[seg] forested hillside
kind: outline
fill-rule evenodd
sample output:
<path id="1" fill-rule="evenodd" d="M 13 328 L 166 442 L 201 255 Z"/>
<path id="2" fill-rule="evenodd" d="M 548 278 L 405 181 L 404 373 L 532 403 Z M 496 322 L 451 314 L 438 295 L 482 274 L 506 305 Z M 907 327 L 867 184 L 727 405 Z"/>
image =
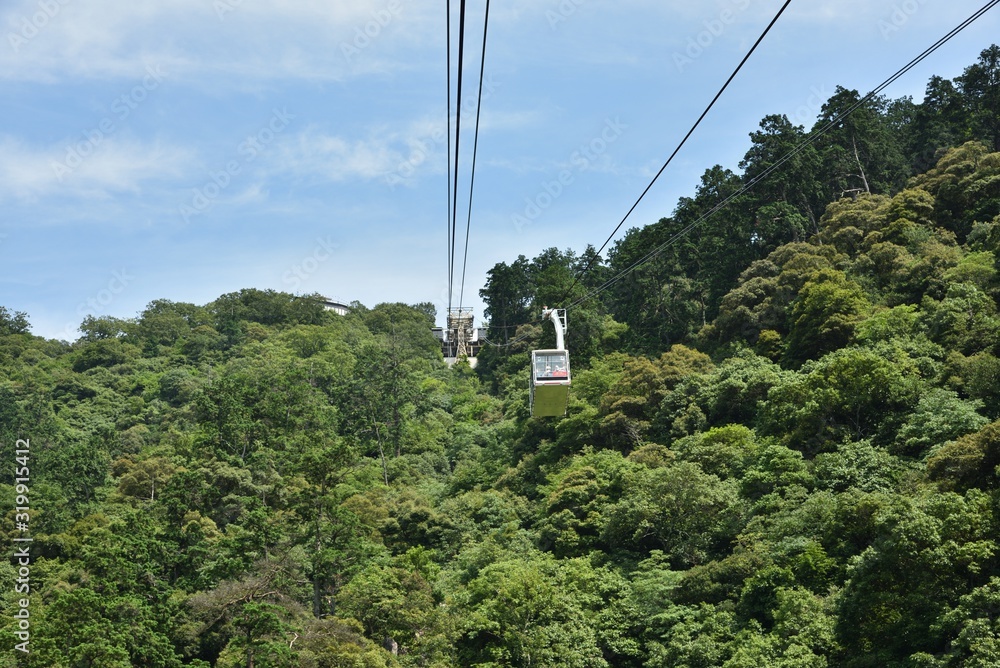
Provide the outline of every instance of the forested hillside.
<path id="1" fill-rule="evenodd" d="M 875 99 L 758 186 L 681 238 L 674 235 L 780 158 L 808 133 L 782 116 L 764 118 L 738 173 L 715 166 L 669 218 L 627 233 L 606 258 L 555 248 L 493 267 L 482 290 L 494 346 L 484 348 L 478 368 L 445 365 L 433 334 L 433 305 L 383 304 L 334 316 L 309 297 L 246 288 L 201 306 L 158 299 L 134 318 L 88 317 L 73 344 L 30 335 L 30 315 L 0 307 L 0 494 L 4 545 L 17 545 L 15 442 L 30 440 L 30 652 L 3 651 L 0 665 L 48 668 L 525 666 L 739 668 L 986 667 L 1000 665 L 1000 50 L 992 46 L 955 81 L 933 78 L 925 101 Z M 539 323 L 540 308 L 573 301 L 567 339 L 575 369 L 567 417 L 532 419 L 528 413 L 528 351 L 553 345 L 552 327 Z M 2 634 L 13 648 L 19 605 L 17 558 L 1 563 Z M 861 98 L 840 88 L 824 106 L 817 127 Z M 651 250 L 675 238 L 648 262 L 625 272 Z"/>

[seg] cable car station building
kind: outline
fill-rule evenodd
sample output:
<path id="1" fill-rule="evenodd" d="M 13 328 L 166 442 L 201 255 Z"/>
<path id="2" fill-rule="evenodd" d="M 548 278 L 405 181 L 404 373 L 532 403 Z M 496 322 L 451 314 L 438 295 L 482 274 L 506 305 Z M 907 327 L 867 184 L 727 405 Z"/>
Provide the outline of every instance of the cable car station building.
<path id="1" fill-rule="evenodd" d="M 473 316 L 471 308 L 454 308 L 449 311 L 446 328 L 438 327 L 432 328 L 432 332 L 440 340 L 442 347 L 442 353 L 446 363 L 450 366 L 463 357 L 467 359 L 470 366 L 475 368 L 478 354 L 482 347 L 486 332 L 484 328 L 477 328 L 473 326 Z"/>

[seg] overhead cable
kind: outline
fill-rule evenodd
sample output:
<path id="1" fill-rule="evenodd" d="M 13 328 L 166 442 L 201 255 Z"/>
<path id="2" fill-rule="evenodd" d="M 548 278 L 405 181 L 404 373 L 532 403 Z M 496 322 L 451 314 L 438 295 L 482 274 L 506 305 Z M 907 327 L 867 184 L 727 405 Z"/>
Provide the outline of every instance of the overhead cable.
<path id="1" fill-rule="evenodd" d="M 839 124 L 851 114 L 872 99 L 913 68 L 996 5 L 1000 4 L 1000 0 L 992 0 L 948 33 L 858 101 L 818 130 L 813 132 L 788 153 L 758 175 L 747 182 L 738 190 L 725 198 L 715 206 L 631 265 L 617 273 L 604 283 L 582 297 L 567 305 L 567 309 L 580 304 L 615 284 L 630 272 L 649 261 L 735 199 L 748 191 L 765 178 Z"/>
<path id="2" fill-rule="evenodd" d="M 449 0 L 446 4 L 446 30 L 447 104 L 446 119 L 447 151 L 446 155 L 447 161 L 447 184 L 448 196 L 446 209 L 447 213 L 446 230 L 447 237 L 448 293 L 448 309 L 450 313 L 452 302 L 453 261 L 454 253 L 451 228 L 452 228 L 451 218 L 452 198 L 451 126 L 451 4 Z"/>
<path id="3" fill-rule="evenodd" d="M 451 189 L 452 200 L 451 204 L 450 233 L 449 294 L 449 310 L 450 312 L 453 295 L 454 259 L 456 244 L 457 220 L 458 186 L 461 111 L 462 102 L 463 68 L 466 0 L 461 0 L 460 9 L 457 66 L 457 89 L 456 94 L 454 160 L 453 185 Z"/>
<path id="4" fill-rule="evenodd" d="M 475 173 L 482 102 L 482 96 L 485 66 L 490 0 L 486 0 L 484 22 L 481 63 L 479 77 L 479 81 L 473 151 L 470 182 L 466 234 L 461 285 L 459 297 L 459 309 L 463 306 L 466 271 L 468 255 L 472 208 L 475 179 Z"/>
<path id="5" fill-rule="evenodd" d="M 573 282 L 560 301 L 565 300 L 577 283 L 592 267 L 604 249 L 621 228 L 666 169 L 734 79 L 790 4 L 791 0 L 786 0 L 782 6 L 709 103 L 652 179 L 585 267 L 575 278 Z"/>

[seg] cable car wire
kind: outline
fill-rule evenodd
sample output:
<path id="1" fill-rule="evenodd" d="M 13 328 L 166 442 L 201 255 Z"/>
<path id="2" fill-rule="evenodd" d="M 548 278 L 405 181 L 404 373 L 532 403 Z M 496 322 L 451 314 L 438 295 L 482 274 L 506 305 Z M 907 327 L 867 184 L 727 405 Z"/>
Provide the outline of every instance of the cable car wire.
<path id="1" fill-rule="evenodd" d="M 451 308 L 453 271 L 453 244 L 451 230 L 451 218 L 452 196 L 451 188 L 452 182 L 451 139 L 451 2 L 448 0 L 446 4 L 446 25 L 447 109 L 446 115 L 447 137 L 447 183 L 448 197 L 446 209 L 447 213 L 446 229 L 448 258 L 448 308 L 450 313 Z"/>
<path id="2" fill-rule="evenodd" d="M 735 199 L 747 192 L 789 160 L 813 143 L 830 130 L 838 125 L 852 113 L 884 90 L 996 5 L 1000 4 L 1000 0 L 992 0 L 919 55 L 842 113 L 830 121 L 820 129 L 812 133 L 795 147 L 791 151 L 697 219 L 628 267 L 617 273 L 600 286 L 565 307 L 571 308 L 602 292 L 622 279 L 630 272 L 649 261 Z"/>
<path id="3" fill-rule="evenodd" d="M 466 0 L 461 0 L 460 7 L 457 65 L 455 140 L 454 147 L 454 165 L 451 209 L 450 232 L 450 249 L 451 247 L 449 270 L 449 312 L 453 298 L 454 266 L 454 257 L 456 245 L 458 190 L 459 156 L 462 95 Z"/>
<path id="4" fill-rule="evenodd" d="M 673 151 L 612 232 L 597 251 L 585 268 L 577 276 L 560 301 L 564 301 L 581 278 L 588 273 L 601 253 L 630 216 L 663 173 L 719 99 L 790 4 L 791 0 L 786 0 L 782 6 L 734 70 Z"/>
<path id="5" fill-rule="evenodd" d="M 575 278 L 573 282 L 559 301 L 564 301 L 581 278 L 588 273 L 604 249 L 672 161 L 715 104 L 774 25 L 790 4 L 791 0 L 786 0 L 782 6 L 707 106 L 657 173 L 622 219 L 614 230 L 596 252 L 587 265 Z M 524 339 L 528 335 L 523 335 L 502 344 L 494 343 L 485 338 L 483 343 L 497 347 L 509 347 Z M 538 320 L 525 324 L 536 324 L 544 321 Z M 464 268 L 463 270 L 463 286 L 464 284 Z"/>
<path id="6" fill-rule="evenodd" d="M 822 136 L 844 120 L 852 113 L 873 98 L 924 60 L 991 9 L 1000 4 L 1000 0 L 991 0 L 908 63 L 901 68 L 860 100 L 799 143 L 791 151 L 697 219 L 628 267 L 622 270 L 593 290 L 566 306 L 567 310 L 579 305 L 604 291 L 619 281 L 632 271 L 643 265 L 737 198 L 750 190 L 789 160 L 815 142 Z M 502 344 L 494 343 L 484 339 L 484 343 L 498 348 L 511 346 L 529 336 L 525 334 Z M 537 324 L 541 320 L 524 324 Z"/>
<path id="7" fill-rule="evenodd" d="M 459 309 L 463 307 L 464 291 L 471 224 L 471 216 L 475 178 L 475 173 L 482 101 L 482 97 L 489 16 L 490 0 L 486 0 L 485 8 L 481 64 L 480 68 L 473 151 L 470 183 L 465 246 L 459 302 Z"/>

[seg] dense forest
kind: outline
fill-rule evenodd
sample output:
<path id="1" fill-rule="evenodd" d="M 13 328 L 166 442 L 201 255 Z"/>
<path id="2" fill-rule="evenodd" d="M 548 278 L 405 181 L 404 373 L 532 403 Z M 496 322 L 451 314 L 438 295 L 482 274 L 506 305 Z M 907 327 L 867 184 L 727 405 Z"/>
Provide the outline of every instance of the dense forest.
<path id="1" fill-rule="evenodd" d="M 202 306 L 157 299 L 134 318 L 86 317 L 74 343 L 32 336 L 29 315 L 0 307 L 0 494 L 4 545 L 19 545 L 15 442 L 30 443 L 30 593 L 18 593 L 18 557 L 1 562 L 3 667 L 60 668 L 513 666 L 743 668 L 1000 666 L 1000 47 L 991 46 L 956 79 L 931 78 L 923 102 L 875 97 L 770 176 L 684 236 L 676 234 L 772 165 L 809 134 L 780 115 L 763 119 L 739 170 L 712 167 L 669 217 L 626 234 L 607 255 L 552 249 L 493 267 L 482 291 L 491 338 L 476 367 L 444 364 L 432 327 L 433 305 L 355 304 L 346 316 L 331 314 L 311 297 L 247 288 Z M 574 366 L 570 408 L 564 419 L 528 417 L 528 351 L 553 345 L 553 327 L 539 323 L 540 306 L 572 302 L 567 340 Z M 862 98 L 840 87 L 822 107 L 818 128 Z M 19 601 L 30 596 L 30 652 L 16 651 Z"/>

